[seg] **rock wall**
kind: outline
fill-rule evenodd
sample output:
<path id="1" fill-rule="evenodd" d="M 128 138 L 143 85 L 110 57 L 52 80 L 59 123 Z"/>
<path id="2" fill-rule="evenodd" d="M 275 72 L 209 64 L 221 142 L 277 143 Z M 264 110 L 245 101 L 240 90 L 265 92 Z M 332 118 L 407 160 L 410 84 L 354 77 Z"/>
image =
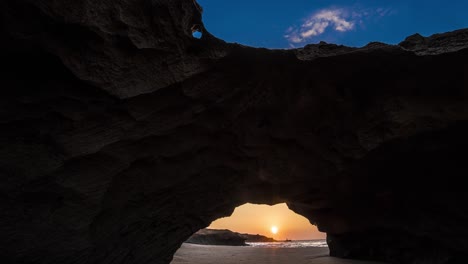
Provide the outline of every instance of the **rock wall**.
<path id="1" fill-rule="evenodd" d="M 397 263 L 456 263 L 468 251 L 467 200 L 464 179 L 467 174 L 468 90 L 468 29 L 425 38 L 415 34 L 396 46 L 373 42 L 363 48 L 350 48 L 323 43 L 294 50 L 267 50 L 226 43 L 211 35 L 203 25 L 199 8 L 193 0 L 130 0 L 108 1 L 5 0 L 0 3 L 1 28 L 0 56 L 1 69 L 0 128 L 0 257 L 3 263 L 138 263 L 167 264 L 183 241 L 215 219 L 231 214 L 235 207 L 248 202 L 273 204 L 285 201 L 295 211 L 307 217 L 327 234 L 332 256 L 385 260 Z M 190 36 L 194 25 L 204 33 L 200 40 Z"/>

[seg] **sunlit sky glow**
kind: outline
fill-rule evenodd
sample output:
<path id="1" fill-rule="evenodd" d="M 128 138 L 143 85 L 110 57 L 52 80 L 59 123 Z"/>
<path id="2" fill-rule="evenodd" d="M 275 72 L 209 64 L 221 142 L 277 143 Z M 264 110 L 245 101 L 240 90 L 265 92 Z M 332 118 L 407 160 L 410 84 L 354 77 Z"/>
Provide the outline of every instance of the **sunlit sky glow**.
<path id="1" fill-rule="evenodd" d="M 260 234 L 280 240 L 290 239 L 295 240 L 322 239 L 326 236 L 324 233 L 319 232 L 315 226 L 311 225 L 309 221 L 304 217 L 294 213 L 284 203 L 272 206 L 262 205 L 246 204 L 236 208 L 233 214 L 229 217 L 219 219 L 213 222 L 208 228 L 215 229 L 228 229 L 236 232 L 254 234 Z M 277 232 L 275 235 L 273 226 L 277 228 Z"/>
<path id="2" fill-rule="evenodd" d="M 279 48 L 301 47 L 309 43 L 316 43 L 323 41 L 351 46 L 363 46 L 372 41 L 378 41 L 393 44 L 399 43 L 407 36 L 417 33 L 427 36 L 433 34 L 468 27 L 468 1 L 456 0 L 452 1 L 432 0 L 383 0 L 379 1 L 365 0 L 339 0 L 335 1 L 323 0 L 296 0 L 292 1 L 248 0 L 227 1 L 213 0 L 197 0 L 204 8 L 203 19 L 206 27 L 212 34 L 229 42 L 235 42 L 256 47 Z"/>

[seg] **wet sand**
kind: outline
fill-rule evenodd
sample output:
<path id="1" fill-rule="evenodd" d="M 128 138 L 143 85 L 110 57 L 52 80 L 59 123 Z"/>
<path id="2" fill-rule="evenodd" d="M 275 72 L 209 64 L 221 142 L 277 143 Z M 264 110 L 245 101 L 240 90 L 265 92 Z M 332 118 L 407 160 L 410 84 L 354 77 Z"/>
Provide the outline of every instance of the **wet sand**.
<path id="1" fill-rule="evenodd" d="M 224 246 L 208 246 L 188 244 L 184 243 L 174 256 L 174 258 L 171 264 L 256 264 L 266 263 L 271 264 L 334 264 L 378 264 L 375 262 L 348 260 L 335 258 L 328 256 L 329 252 L 329 248 L 262 248 L 246 247 Z"/>

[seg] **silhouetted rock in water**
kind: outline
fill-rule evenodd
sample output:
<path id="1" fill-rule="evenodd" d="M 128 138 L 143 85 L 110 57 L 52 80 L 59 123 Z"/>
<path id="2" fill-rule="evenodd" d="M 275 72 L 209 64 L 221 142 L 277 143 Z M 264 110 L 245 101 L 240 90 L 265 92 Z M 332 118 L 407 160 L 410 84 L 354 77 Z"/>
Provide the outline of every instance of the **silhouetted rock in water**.
<path id="1" fill-rule="evenodd" d="M 186 242 L 186 243 L 206 245 L 219 245 L 240 246 L 246 246 L 246 237 L 238 233 L 227 230 L 202 229 L 191 236 Z"/>
<path id="2" fill-rule="evenodd" d="M 278 241 L 272 238 L 257 234 L 241 234 L 246 240 L 246 242 L 278 242 Z"/>
<path id="3" fill-rule="evenodd" d="M 190 237 L 186 242 L 187 243 L 207 245 L 222 245 L 239 246 L 243 246 L 248 245 L 244 242 L 278 242 L 272 238 L 257 234 L 256 235 L 250 234 L 243 234 L 227 230 L 206 229 L 202 229 L 197 232 Z"/>
<path id="4" fill-rule="evenodd" d="M 294 50 L 267 50 L 226 43 L 212 36 L 203 26 L 200 10 L 191 0 L 58 1 L 42 0 L 5 0 L 0 2 L 0 61 L 1 65 L 0 130 L 0 258 L 3 263 L 60 263 L 167 264 L 181 244 L 194 233 L 220 217 L 230 215 L 235 207 L 247 202 L 273 204 L 286 201 L 291 209 L 307 218 L 327 234 L 331 254 L 335 256 L 381 260 L 403 263 L 451 263 L 468 252 L 468 193 L 464 182 L 468 171 L 468 29 L 426 37 L 414 36 L 398 45 L 371 44 L 361 48 L 349 48 L 323 43 Z M 201 39 L 191 37 L 194 25 L 204 33 Z"/>
<path id="5" fill-rule="evenodd" d="M 278 242 L 272 238 L 260 235 L 244 234 L 239 233 L 224 229 L 225 230 L 209 229 L 201 229 L 201 230 L 192 235 L 186 242 L 187 243 L 205 245 L 216 245 L 239 246 L 244 246 L 248 245 L 244 242 Z"/>

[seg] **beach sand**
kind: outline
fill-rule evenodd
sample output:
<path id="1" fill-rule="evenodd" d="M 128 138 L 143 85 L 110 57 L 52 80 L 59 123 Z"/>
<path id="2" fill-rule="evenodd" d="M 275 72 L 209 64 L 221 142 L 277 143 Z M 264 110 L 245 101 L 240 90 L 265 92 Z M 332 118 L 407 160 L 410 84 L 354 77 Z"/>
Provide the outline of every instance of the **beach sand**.
<path id="1" fill-rule="evenodd" d="M 266 263 L 271 264 L 324 264 L 378 264 L 375 262 L 348 260 L 335 258 L 328 256 L 329 252 L 329 248 L 263 248 L 247 247 L 225 246 L 209 246 L 189 244 L 184 243 L 174 256 L 174 258 L 171 264 L 256 264 Z"/>

